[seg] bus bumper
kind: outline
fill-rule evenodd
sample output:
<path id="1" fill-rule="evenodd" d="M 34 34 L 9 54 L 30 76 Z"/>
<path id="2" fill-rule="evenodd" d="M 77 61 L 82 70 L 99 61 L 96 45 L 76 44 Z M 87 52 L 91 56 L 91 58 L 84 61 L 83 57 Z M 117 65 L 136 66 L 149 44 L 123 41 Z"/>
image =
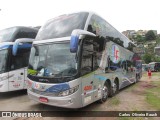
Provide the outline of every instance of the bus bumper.
<path id="1" fill-rule="evenodd" d="M 61 107 L 66 108 L 81 108 L 82 106 L 82 101 L 80 97 L 81 95 L 79 92 L 79 90 L 71 95 L 63 97 L 59 97 L 45 96 L 38 94 L 37 94 L 33 92 L 28 89 L 27 91 L 28 93 L 29 98 L 35 101 L 45 104 L 53 106 Z M 45 98 L 48 100 L 45 102 L 43 102 L 39 99 L 41 98 Z"/>

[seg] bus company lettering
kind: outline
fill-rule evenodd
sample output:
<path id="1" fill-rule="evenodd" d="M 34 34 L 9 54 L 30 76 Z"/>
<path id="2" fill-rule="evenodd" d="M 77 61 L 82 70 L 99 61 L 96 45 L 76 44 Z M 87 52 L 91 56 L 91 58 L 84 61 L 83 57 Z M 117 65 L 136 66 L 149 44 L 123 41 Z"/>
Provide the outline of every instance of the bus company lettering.
<path id="1" fill-rule="evenodd" d="M 14 85 L 13 83 L 13 87 L 17 88 L 21 86 L 20 85 L 19 83 L 15 83 Z"/>
<path id="2" fill-rule="evenodd" d="M 84 89 L 85 91 L 93 89 L 92 88 L 91 84 L 90 86 L 85 86 Z"/>

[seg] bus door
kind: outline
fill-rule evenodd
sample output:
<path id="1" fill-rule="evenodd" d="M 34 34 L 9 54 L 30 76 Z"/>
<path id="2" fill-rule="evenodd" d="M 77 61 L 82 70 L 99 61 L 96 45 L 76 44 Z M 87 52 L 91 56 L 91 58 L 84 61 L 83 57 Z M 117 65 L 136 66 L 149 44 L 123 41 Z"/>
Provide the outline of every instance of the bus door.
<path id="1" fill-rule="evenodd" d="M 86 105 L 93 102 L 94 100 L 93 94 L 95 93 L 93 93 L 94 87 L 93 89 L 94 79 L 93 63 L 93 44 L 89 43 L 86 41 L 83 42 L 82 51 L 81 67 L 81 71 L 80 69 L 81 73 L 82 79 L 82 102 L 84 107 Z"/>
<path id="2" fill-rule="evenodd" d="M 9 88 L 10 92 L 11 90 L 15 90 L 24 89 L 25 82 L 24 84 L 25 76 L 25 67 L 27 66 L 28 62 L 28 53 L 30 52 L 24 52 L 21 50 L 19 50 L 18 54 L 16 55 L 17 56 L 11 55 L 10 60 L 10 67 L 9 76 L 14 76 L 10 78 L 9 79 Z"/>
<path id="3" fill-rule="evenodd" d="M 89 73 L 85 75 L 82 78 L 82 94 L 84 94 L 83 99 L 83 101 L 84 105 L 89 104 L 87 103 L 93 102 L 101 98 L 101 88 L 100 90 L 101 86 L 102 88 L 100 80 L 102 80 L 102 77 L 104 81 L 104 77 L 99 75 L 97 70 L 96 70 L 98 67 L 96 63 L 96 59 L 93 58 L 96 58 L 94 54 L 93 54 L 89 57 L 93 57 L 89 59 L 92 60 L 92 67 L 88 67 L 87 69 L 83 68 L 85 69 L 81 69 L 81 72 Z"/>
<path id="4" fill-rule="evenodd" d="M 129 82 L 131 83 L 135 81 L 135 77 L 133 65 L 131 61 L 127 60 L 126 61 L 126 66 L 127 76 L 130 81 Z"/>

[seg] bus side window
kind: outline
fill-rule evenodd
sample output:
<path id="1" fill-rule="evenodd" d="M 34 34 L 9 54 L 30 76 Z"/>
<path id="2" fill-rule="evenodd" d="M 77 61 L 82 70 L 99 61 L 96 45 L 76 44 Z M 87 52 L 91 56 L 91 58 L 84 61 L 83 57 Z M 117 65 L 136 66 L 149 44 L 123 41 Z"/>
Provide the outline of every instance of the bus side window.
<path id="1" fill-rule="evenodd" d="M 128 71 L 131 70 L 132 63 L 130 62 L 132 61 L 127 60 L 126 64 L 127 64 L 126 70 Z"/>
<path id="2" fill-rule="evenodd" d="M 121 65 L 121 67 L 123 70 L 127 70 L 127 65 L 126 61 L 123 61 Z"/>

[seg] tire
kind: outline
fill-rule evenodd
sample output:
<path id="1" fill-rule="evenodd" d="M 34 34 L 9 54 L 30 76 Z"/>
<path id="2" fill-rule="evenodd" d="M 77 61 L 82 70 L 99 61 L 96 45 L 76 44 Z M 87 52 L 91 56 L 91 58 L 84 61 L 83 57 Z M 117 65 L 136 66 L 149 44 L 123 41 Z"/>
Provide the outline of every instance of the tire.
<path id="1" fill-rule="evenodd" d="M 109 95 L 111 97 L 112 97 L 118 93 L 119 91 L 119 85 L 117 80 L 114 80 L 113 86 Z"/>
<path id="2" fill-rule="evenodd" d="M 136 79 L 135 83 L 139 82 L 140 77 L 137 73 L 136 78 Z"/>
<path id="3" fill-rule="evenodd" d="M 113 93 L 114 95 L 118 93 L 119 91 L 119 87 L 118 80 L 115 80 L 113 84 L 114 84 Z"/>
<path id="4" fill-rule="evenodd" d="M 102 97 L 99 101 L 100 103 L 104 103 L 108 98 L 109 94 L 109 86 L 107 82 L 106 81 L 103 87 Z"/>

